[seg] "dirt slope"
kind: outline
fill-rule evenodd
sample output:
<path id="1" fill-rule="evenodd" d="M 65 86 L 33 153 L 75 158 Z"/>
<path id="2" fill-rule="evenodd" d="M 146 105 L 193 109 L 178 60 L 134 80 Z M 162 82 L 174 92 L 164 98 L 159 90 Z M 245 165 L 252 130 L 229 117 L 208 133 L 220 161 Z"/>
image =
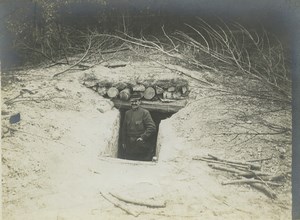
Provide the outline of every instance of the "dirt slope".
<path id="1" fill-rule="evenodd" d="M 159 140 L 162 146 L 157 163 L 134 163 L 118 159 L 108 158 L 103 155 L 105 148 L 111 141 L 111 132 L 115 129 L 119 111 L 114 108 L 111 102 L 80 84 L 81 77 L 86 73 L 92 72 L 112 80 L 140 80 L 153 77 L 178 77 L 177 73 L 150 62 L 135 61 L 122 68 L 110 69 L 100 65 L 85 71 L 70 71 L 55 79 L 50 76 L 67 67 L 43 68 L 19 72 L 19 76 L 11 83 L 2 87 L 2 155 L 3 219 L 138 219 L 291 219 L 291 185 L 289 174 L 283 185 L 275 189 L 278 198 L 273 200 L 247 185 L 221 185 L 222 181 L 234 178 L 226 172 L 210 169 L 205 162 L 192 160 L 193 156 L 203 156 L 209 153 L 226 159 L 245 160 L 273 155 L 273 159 L 263 162 L 263 170 L 274 173 L 286 172 L 290 170 L 291 152 L 291 145 L 278 146 L 278 143 L 289 143 L 291 135 L 265 135 L 263 140 L 259 135 L 254 137 L 244 131 L 254 130 L 262 132 L 267 131 L 261 121 L 281 122 L 289 125 L 291 114 L 288 110 L 272 111 L 265 115 L 258 110 L 256 100 L 222 95 L 216 90 L 212 90 L 187 77 L 190 82 L 191 93 L 189 102 L 185 108 L 161 123 Z M 164 208 L 152 208 L 119 202 L 112 194 L 141 201 L 166 204 Z M 10 115 L 20 112 L 22 121 L 11 125 L 8 121 Z M 207 73 L 197 73 L 205 80 L 221 80 Z M 26 92 L 17 98 L 9 101 L 20 94 L 21 89 L 27 89 L 33 93 Z M 284 159 L 279 159 L 281 147 L 285 149 Z M 270 111 L 274 107 L 269 103 L 265 103 Z M 131 214 L 126 213 L 122 208 L 128 209 Z M 241 134 L 231 136 L 228 132 Z M 110 202 L 122 205 L 117 207 Z"/>

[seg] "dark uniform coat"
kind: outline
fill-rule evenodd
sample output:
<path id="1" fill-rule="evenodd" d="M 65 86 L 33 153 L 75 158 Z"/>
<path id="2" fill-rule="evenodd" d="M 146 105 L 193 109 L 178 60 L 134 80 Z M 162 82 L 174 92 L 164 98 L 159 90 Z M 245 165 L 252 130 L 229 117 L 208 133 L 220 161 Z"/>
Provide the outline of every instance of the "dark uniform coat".
<path id="1" fill-rule="evenodd" d="M 125 116 L 122 128 L 122 144 L 126 144 L 126 158 L 129 159 L 150 160 L 152 156 L 153 146 L 149 146 L 149 139 L 156 131 L 156 127 L 154 122 L 148 110 L 139 107 L 133 111 L 133 109 L 129 110 L 125 113 Z M 135 141 L 139 138 L 143 138 L 143 141 Z"/>

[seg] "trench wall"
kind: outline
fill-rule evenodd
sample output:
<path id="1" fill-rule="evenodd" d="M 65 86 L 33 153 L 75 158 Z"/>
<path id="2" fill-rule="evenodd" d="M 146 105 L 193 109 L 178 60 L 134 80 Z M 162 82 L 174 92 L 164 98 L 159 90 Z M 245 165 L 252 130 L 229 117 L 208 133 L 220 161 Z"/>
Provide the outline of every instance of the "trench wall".
<path id="1" fill-rule="evenodd" d="M 158 133 L 156 149 L 156 155 L 158 159 L 158 161 L 166 161 L 171 160 L 177 157 L 180 153 L 180 152 L 184 145 L 183 139 L 177 136 L 175 129 L 174 131 L 174 126 L 172 126 L 170 118 L 165 120 L 162 120 L 160 124 Z"/>
<path id="2" fill-rule="evenodd" d="M 109 137 L 109 138 L 105 140 L 106 146 L 102 152 L 100 154 L 103 156 L 117 158 L 118 154 L 118 142 L 119 138 L 120 120 L 120 113 L 119 113 L 114 117 L 116 118 L 112 118 L 112 122 L 110 126 L 108 127 L 106 127 L 106 131 L 111 134 L 107 136 Z"/>

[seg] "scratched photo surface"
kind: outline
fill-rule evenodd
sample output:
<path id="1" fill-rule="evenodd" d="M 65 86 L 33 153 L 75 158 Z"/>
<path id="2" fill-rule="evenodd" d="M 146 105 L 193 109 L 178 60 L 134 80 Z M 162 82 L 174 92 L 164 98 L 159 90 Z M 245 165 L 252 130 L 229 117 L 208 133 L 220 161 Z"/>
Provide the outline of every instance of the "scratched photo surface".
<path id="1" fill-rule="evenodd" d="M 59 1 L 42 0 L 26 1 L 15 0 L 1 2 L 1 83 L 2 219 L 8 220 L 73 219 L 173 219 L 285 219 L 299 219 L 299 141 L 299 83 L 299 1 L 283 0 L 263 1 L 153 0 L 75 0 Z"/>

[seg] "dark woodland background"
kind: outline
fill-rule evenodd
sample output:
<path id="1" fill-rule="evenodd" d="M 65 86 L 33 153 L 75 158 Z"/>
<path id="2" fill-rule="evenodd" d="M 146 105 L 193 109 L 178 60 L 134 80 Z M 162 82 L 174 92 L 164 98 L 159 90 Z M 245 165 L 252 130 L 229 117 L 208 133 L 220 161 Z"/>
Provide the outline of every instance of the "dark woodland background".
<path id="1" fill-rule="evenodd" d="M 37 65 L 46 60 L 58 61 L 68 50 L 69 56 L 84 51 L 76 51 L 77 46 L 85 43 L 82 36 L 92 30 L 100 33 L 115 34 L 125 32 L 129 35 L 136 37 L 152 35 L 162 35 L 162 25 L 168 34 L 176 30 L 189 31 L 184 24 L 195 25 L 197 21 L 196 17 L 200 17 L 213 26 L 218 24 L 219 19 L 225 22 L 237 22 L 250 30 L 257 30 L 263 26 L 269 32 L 275 35 L 282 43 L 291 58 L 293 88 L 293 212 L 295 220 L 300 218 L 299 208 L 300 204 L 299 162 L 300 154 L 299 143 L 300 131 L 300 116 L 295 112 L 300 112 L 300 105 L 298 95 L 300 91 L 299 85 L 300 35 L 299 14 L 300 0 L 263 0 L 257 1 L 241 0 L 144 0 L 23 0 L 2 0 L 0 10 L 0 33 L 1 69 L 2 73 L 18 68 L 22 68 L 27 65 Z"/>
<path id="2" fill-rule="evenodd" d="M 29 61 L 34 61 L 39 62 L 34 55 L 33 50 L 29 53 L 24 51 L 24 45 L 37 50 L 50 44 L 53 50 L 56 50 L 57 56 L 66 44 L 65 40 L 67 36 L 80 44 L 80 38 L 75 39 L 79 31 L 96 30 L 101 33 L 107 33 L 112 34 L 125 31 L 130 34 L 136 36 L 140 35 L 161 34 L 161 27 L 164 26 L 167 32 L 171 32 L 175 30 L 185 30 L 184 24 L 195 25 L 196 21 L 195 17 L 200 17 L 213 25 L 217 19 L 221 19 L 227 22 L 232 21 L 240 23 L 249 29 L 253 29 L 263 27 L 270 32 L 276 34 L 288 48 L 292 45 L 294 35 L 295 27 L 292 10 L 288 4 L 281 1 L 259 1 L 218 1 L 190 0 L 186 1 L 172 0 L 147 0 L 143 1 L 139 0 L 72 0 L 62 1 L 56 0 L 52 1 L 48 0 L 12 0 L 3 2 L 1 8 L 1 60 L 3 69 L 21 65 Z"/>

